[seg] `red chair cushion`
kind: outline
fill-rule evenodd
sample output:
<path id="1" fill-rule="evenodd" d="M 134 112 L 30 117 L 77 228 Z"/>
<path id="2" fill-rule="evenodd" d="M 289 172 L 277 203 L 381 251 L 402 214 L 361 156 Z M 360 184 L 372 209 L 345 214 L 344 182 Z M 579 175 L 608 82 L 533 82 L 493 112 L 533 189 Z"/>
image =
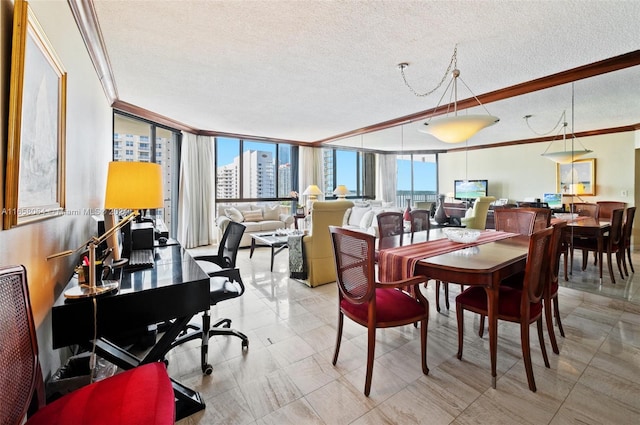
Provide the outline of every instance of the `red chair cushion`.
<path id="1" fill-rule="evenodd" d="M 380 288 L 376 290 L 376 312 L 377 322 L 391 322 L 407 320 L 425 314 L 425 308 L 409 295 L 401 291 L 394 289 L 382 289 Z M 347 313 L 358 318 L 362 321 L 367 321 L 368 313 L 368 303 L 358 304 L 354 304 L 342 299 L 341 308 Z"/>
<path id="2" fill-rule="evenodd" d="M 41 408 L 27 421 L 27 425 L 88 424 L 96 425 L 153 424 L 175 424 L 175 400 L 171 382 L 168 376 L 164 363 L 154 362 L 121 373 L 81 388 Z"/>
<path id="3" fill-rule="evenodd" d="M 508 317 L 520 317 L 520 308 L 522 291 L 514 288 L 500 286 L 498 315 Z M 481 287 L 475 286 L 467 289 L 456 297 L 456 302 L 478 310 L 487 311 L 487 298 L 486 291 Z M 542 303 L 536 303 L 530 305 L 530 318 L 535 317 L 541 313 L 542 309 Z"/>

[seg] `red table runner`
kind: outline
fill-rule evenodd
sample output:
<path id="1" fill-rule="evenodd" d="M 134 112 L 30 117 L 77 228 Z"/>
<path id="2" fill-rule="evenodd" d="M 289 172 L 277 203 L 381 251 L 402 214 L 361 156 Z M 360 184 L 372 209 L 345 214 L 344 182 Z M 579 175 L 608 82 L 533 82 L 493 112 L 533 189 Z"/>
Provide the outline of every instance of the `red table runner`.
<path id="1" fill-rule="evenodd" d="M 499 231 L 482 231 L 480 237 L 475 242 L 469 243 L 461 243 L 453 242 L 446 238 L 393 248 L 380 251 L 378 260 L 379 270 L 379 280 L 382 282 L 391 282 L 407 278 L 413 276 L 415 265 L 418 261 L 430 257 L 462 249 L 516 236 L 514 233 Z"/>

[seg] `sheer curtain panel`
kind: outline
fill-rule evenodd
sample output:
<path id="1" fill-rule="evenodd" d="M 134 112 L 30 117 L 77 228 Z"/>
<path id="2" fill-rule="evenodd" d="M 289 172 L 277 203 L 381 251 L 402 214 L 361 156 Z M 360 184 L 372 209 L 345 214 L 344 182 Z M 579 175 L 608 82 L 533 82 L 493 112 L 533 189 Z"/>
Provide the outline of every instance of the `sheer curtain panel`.
<path id="1" fill-rule="evenodd" d="M 378 171 L 376 174 L 377 187 L 376 194 L 376 199 L 381 199 L 387 202 L 396 202 L 397 184 L 397 158 L 396 154 L 379 154 L 377 163 L 378 167 Z"/>
<path id="2" fill-rule="evenodd" d="M 213 140 L 210 136 L 199 136 L 185 132 L 182 141 L 182 152 L 180 168 L 180 179 L 178 227 L 178 240 L 184 248 L 191 248 L 214 243 L 214 214 L 215 194 L 214 190 L 215 174 L 215 158 Z"/>

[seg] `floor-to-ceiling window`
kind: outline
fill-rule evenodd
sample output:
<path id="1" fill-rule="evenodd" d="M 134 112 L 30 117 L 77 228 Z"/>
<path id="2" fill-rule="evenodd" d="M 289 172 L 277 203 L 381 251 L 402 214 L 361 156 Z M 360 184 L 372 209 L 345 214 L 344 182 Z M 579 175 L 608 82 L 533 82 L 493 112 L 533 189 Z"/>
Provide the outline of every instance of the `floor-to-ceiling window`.
<path id="1" fill-rule="evenodd" d="M 114 110 L 113 131 L 113 161 L 129 161 L 152 162 L 161 164 L 163 173 L 164 208 L 145 213 L 149 216 L 162 218 L 171 234 L 176 236 L 177 226 L 178 182 L 179 176 L 180 132 L 170 128 L 120 112 Z"/>
<path id="2" fill-rule="evenodd" d="M 373 167 L 366 168 L 365 164 L 369 161 L 374 161 L 374 155 L 353 150 L 346 150 L 325 148 L 322 152 L 323 164 L 322 163 L 323 175 L 323 180 L 321 189 L 325 195 L 325 198 L 332 198 L 334 189 L 339 185 L 345 185 L 349 191 L 347 198 L 356 198 L 360 197 L 367 198 L 373 197 L 375 192 L 374 186 L 375 176 L 372 172 Z M 364 171 L 368 169 L 372 170 L 369 173 Z"/>
<path id="3" fill-rule="evenodd" d="M 397 194 L 396 205 L 404 206 L 409 199 L 412 205 L 416 202 L 427 201 L 436 201 L 437 197 L 437 168 L 436 155 L 432 154 L 407 154 L 407 155 L 397 155 Z"/>
<path id="4" fill-rule="evenodd" d="M 216 137 L 215 141 L 216 151 L 216 201 L 234 202 L 243 201 L 283 201 L 289 197 L 298 168 L 295 160 L 297 147 L 286 144 L 253 141 L 234 138 Z"/>

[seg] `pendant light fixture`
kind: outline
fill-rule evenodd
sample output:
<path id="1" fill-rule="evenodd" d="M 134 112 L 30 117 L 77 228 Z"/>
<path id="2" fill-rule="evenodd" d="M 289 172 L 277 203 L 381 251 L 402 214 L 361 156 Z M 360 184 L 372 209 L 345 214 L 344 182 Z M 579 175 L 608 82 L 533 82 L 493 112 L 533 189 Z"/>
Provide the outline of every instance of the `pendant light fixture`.
<path id="1" fill-rule="evenodd" d="M 567 129 L 568 125 L 566 117 L 566 111 L 563 112 L 553 129 L 546 133 L 541 134 L 535 131 L 530 125 L 529 120 L 532 116 L 527 114 L 524 118 L 530 130 L 536 134 L 542 136 L 549 134 L 557 129 L 562 122 L 562 150 L 556 151 L 549 151 L 549 150 L 556 140 L 551 141 L 544 152 L 540 155 L 557 163 L 563 164 L 570 163 L 583 156 L 593 152 L 592 150 L 587 150 L 582 144 L 574 135 L 572 129 L 570 141 L 567 138 Z M 573 103 L 574 95 L 573 82 L 572 84 L 572 122 L 573 120 Z M 581 149 L 575 149 L 575 143 L 576 139 L 580 145 Z"/>
<path id="2" fill-rule="evenodd" d="M 434 113 L 438 108 L 443 98 L 450 89 L 449 99 L 454 99 L 449 104 L 447 108 L 446 117 L 427 120 L 419 131 L 430 134 L 442 141 L 448 143 L 459 143 L 467 140 L 481 130 L 498 122 L 499 118 L 490 114 L 460 76 L 460 71 L 457 67 L 457 46 L 456 46 L 449 65 L 441 81 L 434 89 L 424 93 L 418 93 L 411 87 L 406 78 L 405 73 L 405 69 L 410 65 L 406 62 L 398 64 L 404 83 L 414 95 L 421 97 L 425 97 L 431 94 L 440 88 L 446 79 L 450 72 L 452 77 L 437 105 L 434 109 Z M 481 107 L 485 108 L 486 114 L 472 114 L 458 115 L 458 79 L 464 85 Z"/>

